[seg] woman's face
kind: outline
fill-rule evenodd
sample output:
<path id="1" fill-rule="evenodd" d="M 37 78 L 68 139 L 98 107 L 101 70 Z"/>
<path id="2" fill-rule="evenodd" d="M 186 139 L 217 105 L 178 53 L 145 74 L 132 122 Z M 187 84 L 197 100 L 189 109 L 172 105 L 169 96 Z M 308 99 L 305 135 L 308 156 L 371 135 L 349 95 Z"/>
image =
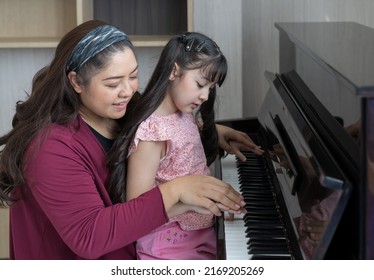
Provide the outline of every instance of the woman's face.
<path id="1" fill-rule="evenodd" d="M 75 89 L 80 96 L 82 105 L 81 106 L 80 113 L 91 122 L 100 122 L 102 121 L 118 119 L 124 116 L 128 103 L 138 88 L 138 65 L 133 51 L 129 48 L 125 48 L 125 50 L 118 52 L 112 56 L 110 63 L 104 69 L 93 76 L 89 84 Z"/>

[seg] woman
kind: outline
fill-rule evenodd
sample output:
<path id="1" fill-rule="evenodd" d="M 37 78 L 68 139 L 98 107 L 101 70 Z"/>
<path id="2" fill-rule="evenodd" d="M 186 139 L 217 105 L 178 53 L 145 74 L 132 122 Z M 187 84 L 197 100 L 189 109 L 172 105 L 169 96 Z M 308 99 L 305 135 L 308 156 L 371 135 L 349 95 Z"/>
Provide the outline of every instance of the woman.
<path id="1" fill-rule="evenodd" d="M 0 197 L 3 205 L 10 204 L 10 259 L 136 259 L 134 241 L 169 220 L 168 213 L 176 203 L 207 208 L 214 214 L 220 215 L 219 203 L 230 209 L 239 210 L 243 204 L 241 197 L 228 185 L 211 177 L 201 176 L 182 177 L 158 186 L 131 202 L 113 204 L 105 186 L 108 177 L 107 154 L 119 131 L 119 121 L 124 115 L 129 101 L 138 88 L 138 67 L 132 44 L 123 32 L 100 21 L 89 21 L 78 26 L 64 36 L 57 47 L 54 59 L 50 65 L 40 70 L 34 77 L 31 96 L 25 101 L 17 103 L 12 131 L 0 138 L 0 145 L 5 145 L 0 157 Z M 220 127 L 222 139 L 230 139 L 233 134 L 251 149 L 256 147 L 240 133 Z M 153 205 L 152 209 L 143 206 L 146 205 Z"/>

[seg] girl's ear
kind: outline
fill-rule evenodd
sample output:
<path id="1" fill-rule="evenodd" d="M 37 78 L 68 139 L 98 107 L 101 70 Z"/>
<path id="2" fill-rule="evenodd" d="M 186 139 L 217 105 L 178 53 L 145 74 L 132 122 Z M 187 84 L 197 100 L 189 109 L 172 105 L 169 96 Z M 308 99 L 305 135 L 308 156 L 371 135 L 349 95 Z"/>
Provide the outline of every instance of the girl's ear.
<path id="1" fill-rule="evenodd" d="M 74 71 L 70 71 L 68 75 L 68 80 L 69 78 L 70 83 L 74 89 L 78 94 L 82 92 L 82 87 L 80 85 L 77 80 L 77 73 Z"/>
<path id="2" fill-rule="evenodd" d="M 172 81 L 179 75 L 179 67 L 177 63 L 174 63 L 174 64 L 172 72 L 169 77 L 169 80 Z"/>

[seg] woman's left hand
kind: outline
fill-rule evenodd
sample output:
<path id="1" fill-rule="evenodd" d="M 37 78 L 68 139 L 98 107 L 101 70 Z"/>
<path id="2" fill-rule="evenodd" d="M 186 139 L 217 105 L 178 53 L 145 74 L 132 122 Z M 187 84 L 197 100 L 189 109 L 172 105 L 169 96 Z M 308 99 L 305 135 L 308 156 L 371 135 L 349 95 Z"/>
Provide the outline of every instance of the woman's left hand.
<path id="1" fill-rule="evenodd" d="M 264 152 L 261 147 L 256 145 L 250 137 L 245 133 L 231 128 L 223 125 L 216 124 L 219 142 L 219 146 L 229 154 L 233 154 L 237 156 L 240 160 L 244 161 L 247 159 L 241 151 L 251 151 L 258 155 L 262 155 Z"/>

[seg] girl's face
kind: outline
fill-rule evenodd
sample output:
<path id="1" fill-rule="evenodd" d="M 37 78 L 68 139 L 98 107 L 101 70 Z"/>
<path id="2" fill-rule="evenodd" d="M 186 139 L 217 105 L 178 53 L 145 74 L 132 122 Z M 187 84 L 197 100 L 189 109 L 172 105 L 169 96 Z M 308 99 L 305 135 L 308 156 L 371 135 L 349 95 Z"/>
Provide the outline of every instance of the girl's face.
<path id="1" fill-rule="evenodd" d="M 167 105 L 168 103 L 169 113 L 174 112 L 178 110 L 182 112 L 191 112 L 198 108 L 201 104 L 207 100 L 209 95 L 210 90 L 215 86 L 215 83 L 210 81 L 206 79 L 200 69 L 188 70 L 181 75 L 180 71 L 178 66 L 176 65 L 174 70 L 170 77 L 171 82 L 168 91 L 166 99 Z"/>
<path id="2" fill-rule="evenodd" d="M 112 56 L 110 63 L 103 70 L 92 77 L 90 83 L 85 86 L 72 83 L 76 91 L 80 96 L 82 104 L 80 111 L 83 117 L 93 124 L 99 124 L 104 121 L 118 119 L 124 116 L 126 109 L 128 103 L 138 88 L 138 65 L 133 51 L 129 48 L 125 48 L 125 50 L 118 52 Z"/>

